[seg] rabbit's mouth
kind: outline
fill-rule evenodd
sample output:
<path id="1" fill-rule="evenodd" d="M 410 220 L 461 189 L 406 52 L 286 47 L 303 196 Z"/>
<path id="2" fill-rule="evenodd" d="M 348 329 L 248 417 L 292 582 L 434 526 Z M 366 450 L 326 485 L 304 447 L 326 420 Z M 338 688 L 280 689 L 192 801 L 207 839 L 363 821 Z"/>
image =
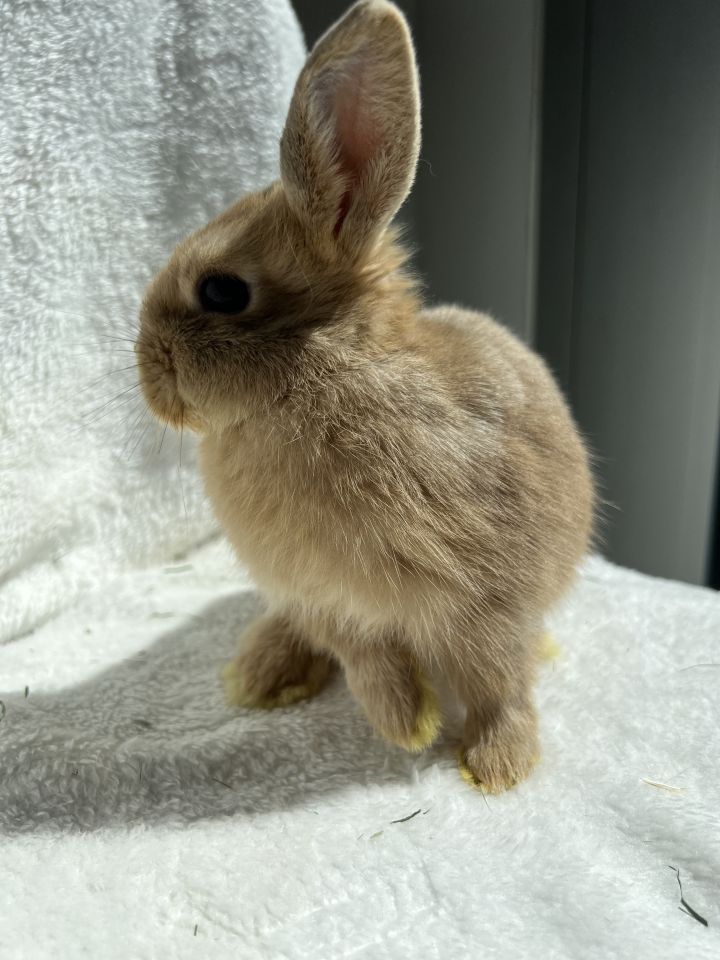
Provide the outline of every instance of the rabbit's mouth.
<path id="1" fill-rule="evenodd" d="M 135 345 L 140 385 L 147 405 L 157 419 L 179 429 L 184 425 L 192 426 L 193 417 L 178 388 L 177 377 L 170 343 L 157 339 L 149 340 L 141 336 Z"/>

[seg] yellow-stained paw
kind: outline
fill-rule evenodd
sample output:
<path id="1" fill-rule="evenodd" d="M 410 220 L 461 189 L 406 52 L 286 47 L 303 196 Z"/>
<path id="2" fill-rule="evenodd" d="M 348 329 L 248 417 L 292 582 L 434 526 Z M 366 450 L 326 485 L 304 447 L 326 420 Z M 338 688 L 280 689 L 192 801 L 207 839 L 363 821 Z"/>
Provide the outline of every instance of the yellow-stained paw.
<path id="1" fill-rule="evenodd" d="M 555 641 L 551 633 L 545 630 L 540 636 L 539 647 L 539 655 L 541 660 L 548 661 L 555 660 L 561 654 L 561 649 Z"/>
<path id="2" fill-rule="evenodd" d="M 484 792 L 486 791 L 481 783 L 475 776 L 469 768 L 466 761 L 466 754 L 464 748 L 461 746 L 458 750 L 458 767 L 461 778 L 471 786 Z"/>
<path id="3" fill-rule="evenodd" d="M 492 778 L 482 780 L 477 777 L 470 768 L 467 761 L 467 751 L 461 746 L 458 752 L 458 767 L 461 778 L 471 786 L 484 794 L 499 795 L 511 789 L 524 780 L 539 760 L 539 756 L 534 756 L 530 761 L 527 769 L 518 775 L 511 773 L 509 769 L 505 769 L 502 773 L 498 771 Z"/>
<path id="4" fill-rule="evenodd" d="M 430 683 L 418 670 L 416 676 L 417 683 L 420 690 L 420 705 L 417 713 L 415 731 L 407 738 L 394 741 L 404 749 L 414 753 L 421 752 L 432 744 L 440 733 L 442 722 L 442 717 L 436 694 Z"/>
<path id="5" fill-rule="evenodd" d="M 285 707 L 313 697 L 318 694 L 327 681 L 330 671 L 330 663 L 319 659 L 310 664 L 304 683 L 289 684 L 270 691 L 254 690 L 247 686 L 245 673 L 239 667 L 237 661 L 230 662 L 222 669 L 221 674 L 226 700 L 230 705 L 247 708 L 268 710 Z"/>

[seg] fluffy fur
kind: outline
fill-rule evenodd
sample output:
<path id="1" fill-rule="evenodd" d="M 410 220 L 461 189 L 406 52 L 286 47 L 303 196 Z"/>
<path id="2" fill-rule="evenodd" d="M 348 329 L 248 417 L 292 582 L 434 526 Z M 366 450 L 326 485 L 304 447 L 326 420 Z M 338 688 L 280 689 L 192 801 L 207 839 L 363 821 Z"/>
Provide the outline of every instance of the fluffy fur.
<path id="1" fill-rule="evenodd" d="M 145 296 L 137 345 L 143 390 L 153 412 L 168 423 L 189 425 L 202 434 L 201 459 L 207 490 L 228 537 L 269 601 L 269 613 L 254 625 L 226 682 L 235 703 L 282 703 L 319 688 L 329 654 L 342 663 L 350 688 L 382 737 L 415 750 L 430 743 L 439 728 L 435 706 L 422 675 L 432 668 L 442 671 L 468 709 L 462 757 L 472 777 L 490 791 L 500 791 L 527 776 L 539 752 L 531 687 L 545 614 L 567 589 L 591 533 L 592 491 L 587 455 L 564 401 L 543 362 L 490 317 L 451 307 L 423 310 L 390 222 L 411 186 L 419 148 L 419 97 L 413 50 L 405 21 L 393 3 L 361 0 L 318 42 L 298 80 L 281 144 L 281 181 L 242 200 L 178 247 Z M 203 314 L 196 293 L 203 277 L 217 273 L 238 275 L 250 284 L 251 302 L 241 316 Z"/>

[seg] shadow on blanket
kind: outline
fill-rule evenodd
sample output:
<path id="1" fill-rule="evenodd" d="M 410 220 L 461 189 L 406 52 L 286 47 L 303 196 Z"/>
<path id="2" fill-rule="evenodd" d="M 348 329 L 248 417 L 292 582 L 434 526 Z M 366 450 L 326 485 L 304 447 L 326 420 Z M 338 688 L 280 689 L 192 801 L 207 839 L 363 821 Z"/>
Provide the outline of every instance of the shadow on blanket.
<path id="1" fill-rule="evenodd" d="M 0 829 L 8 833 L 43 830 L 88 830 L 104 826 L 147 825 L 254 814 L 300 805 L 311 807 L 313 796 L 359 784 L 371 785 L 411 776 L 414 769 L 437 761 L 437 748 L 417 759 L 376 739 L 339 677 L 316 700 L 277 711 L 233 710 L 224 704 L 218 674 L 221 667 L 234 653 L 241 626 L 259 609 L 256 596 L 248 592 L 214 604 L 179 629 L 165 635 L 146 650 L 79 685 L 49 694 L 34 693 L 30 698 L 3 695 L 6 711 L 0 726 Z"/>

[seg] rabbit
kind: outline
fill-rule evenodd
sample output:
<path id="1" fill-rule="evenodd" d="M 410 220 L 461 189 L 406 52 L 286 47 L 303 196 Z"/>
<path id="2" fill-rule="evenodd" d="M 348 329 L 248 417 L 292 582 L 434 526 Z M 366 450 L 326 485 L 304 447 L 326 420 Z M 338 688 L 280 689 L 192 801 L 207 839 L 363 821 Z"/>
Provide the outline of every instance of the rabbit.
<path id="1" fill-rule="evenodd" d="M 282 707 L 318 693 L 338 662 L 376 734 L 410 751 L 420 751 L 436 740 L 442 720 L 429 672 L 439 673 L 466 708 L 461 758 L 462 772 L 486 792 L 498 793 L 527 778 L 540 755 L 533 685 L 545 615 L 571 585 L 591 534 L 594 498 L 588 455 L 564 400 L 544 362 L 491 317 L 454 306 L 424 308 L 393 218 L 410 190 L 420 149 L 419 86 L 411 34 L 399 8 L 385 0 L 360 0 L 316 43 L 297 81 L 280 144 L 280 178 L 265 189 L 243 198 L 180 244 L 145 293 L 135 349 L 146 403 L 161 422 L 200 433 L 200 469 L 218 521 L 267 601 L 267 611 L 246 630 L 238 657 L 224 671 L 229 702 L 244 707 Z"/>

